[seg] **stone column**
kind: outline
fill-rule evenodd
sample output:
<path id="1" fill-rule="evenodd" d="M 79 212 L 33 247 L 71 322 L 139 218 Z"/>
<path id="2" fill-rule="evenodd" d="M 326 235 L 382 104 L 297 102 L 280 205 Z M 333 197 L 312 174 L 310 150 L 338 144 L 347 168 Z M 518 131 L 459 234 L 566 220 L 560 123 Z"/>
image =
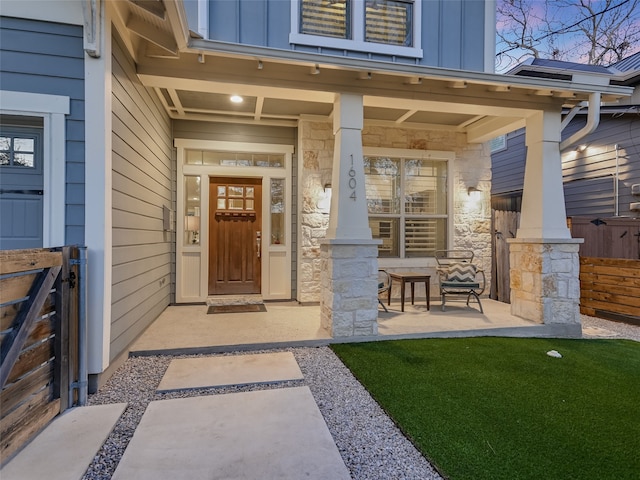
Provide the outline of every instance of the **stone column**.
<path id="1" fill-rule="evenodd" d="M 579 299 L 580 295 L 578 248 L 583 239 L 572 239 L 567 224 L 562 178 L 560 147 L 561 122 L 560 111 L 542 111 L 526 119 L 526 137 L 527 153 L 521 219 L 516 238 L 508 240 L 510 246 L 511 314 L 540 323 L 564 325 L 561 333 L 571 336 L 580 335 Z"/>
<path id="2" fill-rule="evenodd" d="M 372 239 L 368 221 L 362 148 L 363 106 L 362 95 L 338 94 L 334 104 L 334 132 L 335 140 L 332 175 L 332 194 L 329 224 L 325 240 L 321 245 L 321 324 L 335 337 L 377 335 L 377 245 L 381 242 Z"/>
<path id="3" fill-rule="evenodd" d="M 334 337 L 365 336 L 377 335 L 378 331 L 377 318 L 378 314 L 377 285 L 377 246 L 379 242 L 375 240 L 362 240 L 356 241 L 337 239 L 327 239 L 321 245 L 322 290 L 321 297 L 321 325 Z"/>
<path id="4" fill-rule="evenodd" d="M 510 249 L 511 314 L 543 324 L 565 326 L 557 333 L 571 336 L 581 336 L 581 324 L 579 306 L 580 294 L 578 249 L 582 239 L 541 240 L 519 239 L 507 239 Z"/>

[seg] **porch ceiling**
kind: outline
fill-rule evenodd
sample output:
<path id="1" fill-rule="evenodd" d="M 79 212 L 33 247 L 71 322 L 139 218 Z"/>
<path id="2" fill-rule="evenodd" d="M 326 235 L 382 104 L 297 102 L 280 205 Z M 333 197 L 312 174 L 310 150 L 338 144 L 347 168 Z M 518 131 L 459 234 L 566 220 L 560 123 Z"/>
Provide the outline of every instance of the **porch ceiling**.
<path id="1" fill-rule="evenodd" d="M 282 51 L 257 47 L 231 45 L 189 37 L 174 2 L 131 0 L 127 2 L 113 2 L 113 22 L 136 63 L 138 75 L 143 84 L 155 90 L 170 117 L 176 119 L 237 123 L 253 123 L 295 126 L 300 117 L 312 116 L 331 119 L 336 92 L 363 94 L 365 124 L 391 125 L 412 128 L 446 129 L 466 133 L 469 142 L 481 142 L 524 126 L 525 118 L 541 109 L 559 109 L 563 106 L 574 106 L 587 98 L 594 86 L 568 81 L 552 81 L 404 65 Z M 620 87 L 602 86 L 603 101 L 612 101 L 624 96 Z M 230 95 L 241 95 L 245 100 L 239 104 L 230 102 Z"/>

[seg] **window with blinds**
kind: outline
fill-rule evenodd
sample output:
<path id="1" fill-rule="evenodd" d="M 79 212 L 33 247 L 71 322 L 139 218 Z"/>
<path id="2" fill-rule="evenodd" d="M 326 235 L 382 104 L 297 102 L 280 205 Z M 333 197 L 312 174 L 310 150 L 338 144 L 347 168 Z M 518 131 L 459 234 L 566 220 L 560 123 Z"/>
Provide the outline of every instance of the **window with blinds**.
<path id="1" fill-rule="evenodd" d="M 412 24 L 411 20 L 413 16 L 412 11 L 413 2 L 408 2 L 392 0 L 367 0 L 365 8 L 365 41 L 392 45 L 405 46 L 412 46 Z"/>
<path id="2" fill-rule="evenodd" d="M 301 0 L 300 17 L 300 33 L 312 35 L 324 36 L 345 39 L 350 38 L 349 19 L 351 7 L 351 0 L 338 1 L 334 0 Z"/>
<path id="3" fill-rule="evenodd" d="M 364 160 L 366 193 L 369 216 L 369 223 L 373 237 L 383 242 L 379 247 L 379 257 L 404 258 L 433 256 L 436 250 L 446 249 L 448 209 L 447 162 L 443 160 L 431 160 L 374 156 L 366 156 Z"/>

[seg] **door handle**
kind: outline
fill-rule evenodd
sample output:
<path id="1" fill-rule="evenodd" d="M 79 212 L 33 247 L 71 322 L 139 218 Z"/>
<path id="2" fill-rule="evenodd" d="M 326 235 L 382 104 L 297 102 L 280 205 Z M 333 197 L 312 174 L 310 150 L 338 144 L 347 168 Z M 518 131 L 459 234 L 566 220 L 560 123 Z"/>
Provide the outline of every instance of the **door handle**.
<path id="1" fill-rule="evenodd" d="M 260 258 L 261 254 L 261 231 L 257 231 L 256 234 L 256 241 L 257 253 L 257 257 Z"/>

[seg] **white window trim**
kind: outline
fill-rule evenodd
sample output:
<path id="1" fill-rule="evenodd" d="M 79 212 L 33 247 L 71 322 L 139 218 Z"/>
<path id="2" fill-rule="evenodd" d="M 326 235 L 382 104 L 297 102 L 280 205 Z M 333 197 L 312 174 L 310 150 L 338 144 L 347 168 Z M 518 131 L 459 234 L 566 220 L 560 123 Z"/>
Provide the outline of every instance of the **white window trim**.
<path id="1" fill-rule="evenodd" d="M 50 247 L 61 246 L 65 244 L 65 163 L 66 154 L 65 115 L 70 114 L 70 98 L 65 96 L 9 91 L 0 91 L 0 112 L 4 114 L 39 117 L 43 118 L 43 179 L 44 183 L 43 206 L 43 247 Z"/>
<path id="2" fill-rule="evenodd" d="M 489 140 L 490 152 L 492 154 L 503 151 L 507 149 L 507 141 L 506 134 L 504 134 Z M 494 145 L 498 143 L 501 145 L 497 146 Z"/>
<path id="3" fill-rule="evenodd" d="M 363 156 L 383 157 L 411 159 L 438 160 L 447 162 L 447 215 L 429 215 L 433 218 L 447 218 L 447 245 L 453 245 L 454 207 L 453 176 L 453 172 L 455 156 L 454 152 L 447 151 L 399 149 L 380 147 L 363 147 Z M 432 263 L 435 265 L 435 260 L 430 259 L 430 257 L 415 257 L 405 258 L 404 234 L 401 234 L 400 243 L 400 257 L 383 257 L 379 258 L 379 264 L 380 268 L 393 267 L 415 266 L 416 258 L 425 259 L 430 267 Z M 404 178 L 400 180 L 404 183 Z M 398 218 L 402 217 L 401 213 Z"/>
<path id="4" fill-rule="evenodd" d="M 305 34 L 299 33 L 300 0 L 291 0 L 291 32 L 289 38 L 290 43 L 343 50 L 350 50 L 389 55 L 418 58 L 423 58 L 423 51 L 421 47 L 421 14 L 422 0 L 413 1 L 413 16 L 412 23 L 413 37 L 412 41 L 413 47 L 396 46 L 364 41 L 364 26 L 365 0 L 353 0 L 352 25 L 354 39 L 341 39 L 330 37 Z"/>

